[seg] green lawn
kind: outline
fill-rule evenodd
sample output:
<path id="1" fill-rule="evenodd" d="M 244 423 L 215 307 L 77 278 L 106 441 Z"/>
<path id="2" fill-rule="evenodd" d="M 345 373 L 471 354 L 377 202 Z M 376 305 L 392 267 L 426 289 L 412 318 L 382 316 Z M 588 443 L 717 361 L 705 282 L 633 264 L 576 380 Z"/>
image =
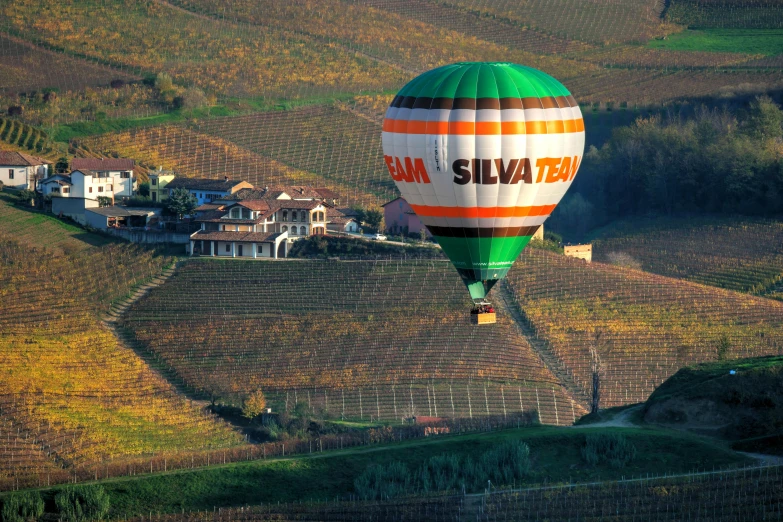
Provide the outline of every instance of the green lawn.
<path id="1" fill-rule="evenodd" d="M 681 51 L 697 51 L 720 52 L 772 55 L 783 53 L 783 29 L 706 29 L 702 30 L 687 30 L 681 33 L 671 35 L 665 40 L 653 40 L 647 43 L 648 47 Z"/>
<path id="2" fill-rule="evenodd" d="M 403 461 L 413 470 L 430 456 L 451 453 L 476 456 L 500 441 L 515 438 L 525 441 L 530 447 L 534 473 L 528 482 L 532 484 L 616 479 L 649 474 L 680 473 L 701 469 L 747 463 L 745 459 L 721 446 L 687 434 L 653 429 L 608 429 L 604 431 L 622 431 L 638 450 L 638 457 L 625 468 L 616 469 L 603 465 L 593 467 L 582 461 L 581 451 L 586 433 L 596 433 L 598 429 L 536 427 L 514 430 L 413 441 L 276 460 L 233 464 L 192 471 L 176 472 L 105 481 L 101 482 L 111 497 L 112 517 L 125 517 L 152 512 L 174 512 L 184 510 L 210 510 L 214 508 L 252 504 L 344 497 L 352 492 L 354 478 L 370 464 L 386 464 L 395 460 Z M 51 496 L 54 490 L 48 490 L 44 496 Z"/>

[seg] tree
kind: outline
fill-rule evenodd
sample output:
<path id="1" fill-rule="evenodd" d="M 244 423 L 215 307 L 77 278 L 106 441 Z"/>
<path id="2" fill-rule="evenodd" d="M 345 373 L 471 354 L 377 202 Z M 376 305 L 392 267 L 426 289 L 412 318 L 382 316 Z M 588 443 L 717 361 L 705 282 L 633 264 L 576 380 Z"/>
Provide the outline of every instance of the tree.
<path id="1" fill-rule="evenodd" d="M 364 220 L 367 225 L 374 230 L 378 231 L 383 221 L 383 213 L 378 209 L 368 209 L 365 213 Z"/>
<path id="2" fill-rule="evenodd" d="M 197 206 L 197 198 L 185 188 L 178 188 L 173 190 L 172 194 L 165 200 L 165 209 L 172 214 L 177 216 L 178 219 L 182 219 L 183 215 L 190 214 Z"/>
<path id="3" fill-rule="evenodd" d="M 112 205 L 112 198 L 107 196 L 98 196 L 97 199 L 100 208 L 101 207 L 107 207 Z"/>
<path id="4" fill-rule="evenodd" d="M 139 184 L 138 189 L 138 194 L 143 197 L 149 197 L 150 193 L 150 183 L 148 182 L 143 182 Z"/>
<path id="5" fill-rule="evenodd" d="M 32 206 L 35 197 L 35 193 L 33 191 L 26 189 L 17 192 L 17 200 L 20 205 L 28 206 Z"/>
<path id="6" fill-rule="evenodd" d="M 69 162 L 67 157 L 60 157 L 57 161 L 54 168 L 55 173 L 67 173 L 69 170 Z"/>
<path id="7" fill-rule="evenodd" d="M 81 485 L 67 488 L 58 493 L 55 497 L 55 503 L 61 519 L 70 522 L 83 522 L 103 519 L 108 513 L 110 505 L 109 497 L 102 486 L 93 486 Z"/>
<path id="8" fill-rule="evenodd" d="M 427 238 L 425 226 L 422 226 L 419 231 L 419 234 L 421 242 L 425 242 Z"/>
<path id="9" fill-rule="evenodd" d="M 40 518 L 44 512 L 44 502 L 39 492 L 19 492 L 11 495 L 6 498 L 3 503 L 1 516 L 2 522 L 25 522 L 34 521 Z"/>
<path id="10" fill-rule="evenodd" d="M 264 412 L 267 404 L 265 396 L 261 390 L 257 390 L 250 395 L 244 402 L 242 410 L 245 417 L 252 419 Z"/>

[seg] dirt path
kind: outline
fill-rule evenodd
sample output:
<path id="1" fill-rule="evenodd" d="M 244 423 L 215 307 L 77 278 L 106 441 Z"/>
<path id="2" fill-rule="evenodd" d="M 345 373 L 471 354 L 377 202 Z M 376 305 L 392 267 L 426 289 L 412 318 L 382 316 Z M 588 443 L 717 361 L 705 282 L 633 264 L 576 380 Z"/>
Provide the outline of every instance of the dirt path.
<path id="1" fill-rule="evenodd" d="M 609 419 L 605 421 L 589 424 L 570 426 L 572 428 L 596 428 L 617 427 L 628 428 L 639 427 L 631 421 L 632 415 L 643 407 L 643 403 L 626 409 Z"/>

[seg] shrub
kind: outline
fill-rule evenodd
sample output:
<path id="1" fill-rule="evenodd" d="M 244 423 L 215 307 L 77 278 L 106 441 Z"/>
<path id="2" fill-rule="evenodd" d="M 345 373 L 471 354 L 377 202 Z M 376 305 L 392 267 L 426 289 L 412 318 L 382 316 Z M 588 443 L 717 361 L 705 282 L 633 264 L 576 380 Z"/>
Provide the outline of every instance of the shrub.
<path id="1" fill-rule="evenodd" d="M 18 192 L 17 195 L 18 204 L 26 206 L 30 206 L 35 197 L 35 194 L 32 190 L 25 189 Z"/>
<path id="2" fill-rule="evenodd" d="M 60 518 L 68 522 L 78 522 L 103 519 L 108 513 L 110 503 L 108 495 L 101 486 L 94 486 L 80 485 L 67 488 L 59 492 L 55 497 L 55 502 Z"/>
<path id="3" fill-rule="evenodd" d="M 3 503 L 2 508 L 1 518 L 3 522 L 25 522 L 37 520 L 44 514 L 44 502 L 39 492 L 18 492 L 7 497 Z"/>
<path id="4" fill-rule="evenodd" d="M 512 440 L 505 442 L 482 454 L 477 464 L 479 482 L 476 486 L 482 485 L 486 480 L 490 480 L 497 485 L 505 485 L 521 479 L 528 475 L 530 471 L 529 449 L 528 445 L 521 441 Z"/>
<path id="5" fill-rule="evenodd" d="M 354 480 L 354 487 L 358 495 L 365 500 L 378 500 L 394 498 L 411 492 L 413 483 L 410 471 L 404 463 L 395 461 L 387 465 L 381 465 L 375 464 L 371 465 L 360 475 Z"/>
<path id="6" fill-rule="evenodd" d="M 582 457 L 589 464 L 594 466 L 602 462 L 608 462 L 612 468 L 619 469 L 625 467 L 625 465 L 635 459 L 637 451 L 634 445 L 628 442 L 624 435 L 614 434 L 599 433 L 586 435 L 585 445 L 582 449 Z"/>
<path id="7" fill-rule="evenodd" d="M 421 487 L 424 491 L 445 491 L 455 489 L 459 483 L 461 466 L 458 456 L 446 454 L 432 457 L 417 470 L 417 478 Z"/>

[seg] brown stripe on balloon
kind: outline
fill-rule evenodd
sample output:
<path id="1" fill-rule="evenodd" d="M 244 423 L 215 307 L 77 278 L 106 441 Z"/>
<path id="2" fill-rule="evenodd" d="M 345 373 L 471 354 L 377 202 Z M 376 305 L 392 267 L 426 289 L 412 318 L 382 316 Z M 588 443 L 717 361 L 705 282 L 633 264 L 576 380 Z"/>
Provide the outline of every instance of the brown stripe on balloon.
<path id="1" fill-rule="evenodd" d="M 461 98 L 396 96 L 390 105 L 399 108 L 439 110 L 437 109 L 456 110 L 492 110 L 515 109 L 534 109 L 574 107 L 579 105 L 571 95 L 567 96 L 550 97 L 500 98 Z"/>
<path id="2" fill-rule="evenodd" d="M 465 238 L 486 238 L 509 237 L 519 237 L 532 236 L 538 229 L 541 225 L 534 226 L 512 227 L 453 227 L 431 226 L 427 227 L 433 236 Z"/>

